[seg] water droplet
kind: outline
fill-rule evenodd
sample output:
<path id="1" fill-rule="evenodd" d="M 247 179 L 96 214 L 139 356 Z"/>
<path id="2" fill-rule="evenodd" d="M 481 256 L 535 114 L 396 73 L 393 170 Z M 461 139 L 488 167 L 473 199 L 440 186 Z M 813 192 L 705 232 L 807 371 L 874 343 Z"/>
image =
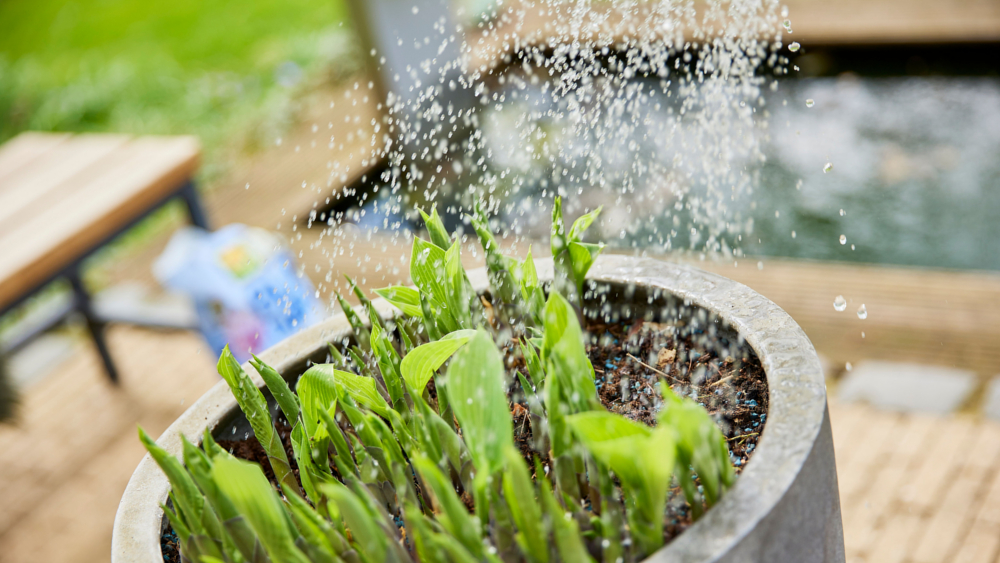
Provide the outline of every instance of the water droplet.
<path id="1" fill-rule="evenodd" d="M 846 362 L 845 367 L 846 371 L 851 371 L 853 368 L 851 362 Z"/>
<path id="2" fill-rule="evenodd" d="M 833 303 L 834 309 L 839 312 L 845 311 L 847 306 L 847 302 L 843 295 L 838 295 L 835 299 Z"/>
<path id="3" fill-rule="evenodd" d="M 786 30 L 790 30 L 791 28 L 791 24 L 790 20 L 787 20 L 787 19 L 783 21 L 783 25 Z"/>
<path id="4" fill-rule="evenodd" d="M 788 47 L 789 51 L 794 52 L 800 51 L 799 50 L 801 46 L 798 42 L 793 42 Z"/>
<path id="5" fill-rule="evenodd" d="M 857 315 L 859 319 L 866 319 L 868 315 L 867 310 L 865 304 L 862 304 L 857 311 Z"/>
<path id="6" fill-rule="evenodd" d="M 808 108 L 810 108 L 814 106 L 815 105 L 815 101 L 813 99 L 809 98 L 810 99 L 807 99 L 805 103 Z"/>
<path id="7" fill-rule="evenodd" d="M 841 245 L 845 245 L 847 241 L 846 235 L 841 234 L 839 238 L 839 241 Z"/>
<path id="8" fill-rule="evenodd" d="M 797 235 L 796 231 L 793 230 L 791 233 L 791 236 L 794 240 L 797 236 Z"/>
<path id="9" fill-rule="evenodd" d="M 824 166 L 823 171 L 824 173 L 828 173 L 832 171 L 833 167 L 832 163 L 829 162 Z"/>
<path id="10" fill-rule="evenodd" d="M 844 209 L 840 209 L 839 213 L 841 217 L 842 216 L 845 216 L 846 214 Z"/>

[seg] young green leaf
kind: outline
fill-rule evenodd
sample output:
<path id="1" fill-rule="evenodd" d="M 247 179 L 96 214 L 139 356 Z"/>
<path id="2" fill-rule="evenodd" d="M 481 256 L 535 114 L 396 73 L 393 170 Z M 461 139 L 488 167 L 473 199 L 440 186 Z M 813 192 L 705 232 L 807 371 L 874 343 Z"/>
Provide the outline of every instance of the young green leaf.
<path id="1" fill-rule="evenodd" d="M 581 216 L 575 221 L 570 230 L 568 237 L 570 241 L 579 242 L 581 239 L 583 234 L 590 226 L 599 215 L 601 213 L 603 206 L 601 206 L 591 212 Z"/>
<path id="2" fill-rule="evenodd" d="M 187 525 L 192 535 L 201 535 L 208 534 L 216 538 L 221 537 L 221 528 L 213 511 L 206 505 L 205 498 L 190 475 L 181 464 L 179 460 L 155 443 L 140 426 L 138 430 L 140 439 L 153 459 L 166 475 L 171 484 L 171 490 L 175 500 L 175 506 L 179 515 Z"/>
<path id="3" fill-rule="evenodd" d="M 457 324 L 453 315 L 448 309 L 448 287 L 446 283 L 447 278 L 445 264 L 445 250 L 444 250 L 415 236 L 412 249 L 410 271 L 411 278 L 416 286 L 430 301 L 432 308 L 440 311 L 441 318 L 436 320 L 441 321 L 449 332 L 458 328 Z"/>
<path id="4" fill-rule="evenodd" d="M 370 335 L 369 331 L 360 317 L 351 305 L 343 297 L 340 293 L 335 293 L 336 297 L 340 305 L 343 312 L 347 318 L 352 328 L 355 338 L 359 345 L 365 352 L 369 352 Z"/>
<path id="5" fill-rule="evenodd" d="M 596 258 L 603 250 L 603 244 L 580 243 L 575 241 L 569 243 L 569 252 L 577 291 L 582 295 L 582 288 L 586 275 Z"/>
<path id="6" fill-rule="evenodd" d="M 545 309 L 545 329 L 542 346 L 542 357 L 546 371 L 546 380 L 555 377 L 559 378 L 562 397 L 569 403 L 571 413 L 603 408 L 598 398 L 593 367 L 586 353 L 583 334 L 574 312 L 567 300 L 554 291 L 550 296 Z"/>
<path id="7" fill-rule="evenodd" d="M 512 303 L 519 286 L 511 273 L 512 265 L 512 260 L 501 253 L 500 248 L 489 227 L 489 221 L 481 206 L 477 204 L 475 212 L 470 218 L 472 224 L 480 240 L 481 245 L 484 251 L 491 284 L 497 298 L 503 303 Z"/>
<path id="8" fill-rule="evenodd" d="M 464 437 L 478 471 L 491 474 L 502 468 L 504 448 L 513 445 L 513 432 L 512 421 L 505 392 L 505 373 L 503 360 L 492 338 L 482 329 L 453 357 L 447 372 L 448 382 L 446 387 L 449 401 L 462 428 Z"/>
<path id="9" fill-rule="evenodd" d="M 259 373 L 281 409 L 290 425 L 294 425 L 298 419 L 300 407 L 296 395 L 291 390 L 284 378 L 273 368 L 262 361 L 256 355 L 252 355 L 250 363 Z"/>
<path id="10" fill-rule="evenodd" d="M 422 345 L 413 350 L 403 358 L 400 367 L 401 374 L 409 387 L 419 393 L 423 390 L 436 371 L 459 349 L 463 346 L 476 334 L 475 330 L 466 330 L 451 332 L 439 340 Z"/>
<path id="11" fill-rule="evenodd" d="M 525 463 L 516 449 L 510 448 L 505 451 L 506 467 L 503 477 L 503 485 L 504 495 L 512 517 L 518 529 L 516 539 L 522 551 L 531 562 L 548 563 L 548 547 L 539 506 L 535 499 L 535 490 Z"/>
<path id="12" fill-rule="evenodd" d="M 600 411 L 591 411 L 567 417 L 567 422 L 574 434 L 597 461 L 613 470 L 621 481 L 632 509 L 629 513 L 633 534 L 644 551 L 649 554 L 663 544 L 663 516 L 667 493 L 676 457 L 676 447 L 671 428 L 659 427 L 654 430 L 616 414 Z"/>
<path id="13" fill-rule="evenodd" d="M 327 381 L 332 381 L 336 387 L 344 391 L 356 401 L 380 415 L 388 418 L 389 405 L 377 389 L 376 382 L 373 378 L 361 376 L 353 373 L 335 369 L 332 364 L 318 364 L 309 368 L 302 378 L 310 374 L 318 380 L 322 378 Z M 303 397 L 303 405 L 308 404 Z M 299 385 L 301 390 L 301 381 Z"/>
<path id="14" fill-rule="evenodd" d="M 659 424 L 674 431 L 677 443 L 678 460 L 681 467 L 693 467 L 701 482 L 707 507 L 713 506 L 719 499 L 724 491 L 734 484 L 735 474 L 729 456 L 729 451 L 722 433 L 704 408 L 693 401 L 679 398 L 667 387 L 661 386 L 665 404 L 658 417 Z M 697 514 L 701 512 L 699 502 L 690 491 L 691 487 L 686 487 L 689 501 Z"/>
<path id="15" fill-rule="evenodd" d="M 232 458 L 223 457 L 215 460 L 212 470 L 213 479 L 245 518 L 260 540 L 274 563 L 309 563 L 308 559 L 295 545 L 295 532 L 289 528 L 288 520 L 278 496 L 257 465 Z"/>
<path id="16" fill-rule="evenodd" d="M 472 517 L 456 493 L 450 479 L 446 478 L 434 463 L 424 456 L 413 457 L 412 462 L 426 486 L 430 488 L 433 493 L 435 507 L 439 513 L 436 518 L 439 523 L 468 549 L 478 556 L 482 554 L 481 528 L 478 520 Z"/>
<path id="17" fill-rule="evenodd" d="M 390 399 L 394 407 L 402 410 L 406 407 L 402 402 L 404 389 L 399 371 L 400 358 L 385 332 L 382 328 L 373 324 L 371 335 L 371 348 L 377 362 Z M 374 317 L 374 310 L 370 308 L 369 313 Z"/>
<path id="18" fill-rule="evenodd" d="M 377 521 L 378 515 L 371 513 L 365 503 L 350 490 L 342 484 L 334 482 L 322 487 L 323 492 L 336 506 L 348 527 L 354 540 L 367 561 L 377 562 L 390 561 L 392 552 L 388 544 L 389 540 Z"/>
<path id="19" fill-rule="evenodd" d="M 562 561 L 585 562 L 593 563 L 580 534 L 579 527 L 576 521 L 570 513 L 566 512 L 556 499 L 551 490 L 547 479 L 541 479 L 539 490 L 540 500 L 554 533 L 556 547 Z"/>
<path id="20" fill-rule="evenodd" d="M 472 328 L 472 312 L 471 303 L 475 294 L 467 279 L 465 271 L 461 263 L 460 251 L 461 243 L 456 240 L 445 252 L 445 269 L 446 279 L 449 289 L 447 296 L 448 306 L 453 313 L 460 326 L 467 328 Z"/>
<path id="21" fill-rule="evenodd" d="M 217 364 L 218 372 L 228 384 L 252 428 L 257 439 L 266 452 L 270 463 L 276 477 L 283 487 L 287 487 L 299 492 L 298 484 L 292 472 L 281 440 L 274 427 L 266 401 L 254 382 L 244 371 L 226 345 Z"/>
<path id="22" fill-rule="evenodd" d="M 252 530 L 233 504 L 221 491 L 211 475 L 212 463 L 207 454 L 195 446 L 182 435 L 184 463 L 190 474 L 222 522 L 222 526 L 228 534 L 223 537 L 224 548 L 227 553 L 231 553 L 233 548 L 239 551 L 241 556 L 249 562 L 255 562 L 261 559 L 260 548 L 255 535 Z"/>
<path id="23" fill-rule="evenodd" d="M 285 496 L 289 513 L 297 529 L 304 539 L 300 548 L 309 555 L 310 560 L 319 563 L 333 563 L 337 561 L 336 553 L 324 529 L 333 529 L 307 502 L 296 494 L 292 493 Z"/>
<path id="24" fill-rule="evenodd" d="M 413 317 L 423 318 L 423 314 L 420 303 L 420 294 L 416 289 L 405 286 L 390 286 L 390 287 L 374 290 L 376 294 L 383 298 L 391 304 L 402 311 L 406 315 Z"/>
<path id="25" fill-rule="evenodd" d="M 439 215 L 434 207 L 429 217 L 422 209 L 418 209 L 426 226 L 431 243 L 432 243 L 444 251 L 451 246 L 451 239 Z"/>
<path id="26" fill-rule="evenodd" d="M 369 318 L 372 327 L 378 326 L 384 331 L 387 329 L 380 315 L 371 313 L 375 310 L 372 302 L 365 294 L 356 283 L 354 279 L 345 274 L 344 276 L 353 292 L 358 299 L 363 309 L 369 312 Z"/>
<path id="27" fill-rule="evenodd" d="M 334 445 L 338 460 L 338 465 L 341 465 L 348 469 L 350 473 L 357 475 L 358 469 L 347 442 L 332 413 L 335 409 L 324 410 L 318 407 L 317 410 L 321 421 L 325 426 L 325 431 L 329 436 Z"/>

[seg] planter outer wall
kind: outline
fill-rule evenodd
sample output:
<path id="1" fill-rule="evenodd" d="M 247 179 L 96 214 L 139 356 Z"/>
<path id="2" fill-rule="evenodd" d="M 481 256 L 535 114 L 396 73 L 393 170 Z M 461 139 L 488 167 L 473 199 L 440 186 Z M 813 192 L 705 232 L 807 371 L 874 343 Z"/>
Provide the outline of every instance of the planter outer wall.
<path id="1" fill-rule="evenodd" d="M 646 563 L 842 563 L 845 558 L 833 445 L 822 368 L 814 348 L 800 327 L 777 305 L 743 285 L 692 267 L 645 258 L 612 255 L 600 257 L 587 277 L 595 281 L 635 285 L 653 293 L 659 290 L 714 313 L 734 328 L 756 352 L 766 372 L 769 389 L 768 421 L 755 453 L 734 486 L 712 510 L 673 541 L 647 559 Z M 147 454 L 132 476 L 118 509 L 112 542 L 112 563 L 161 563 L 160 538 L 163 515 L 158 505 L 166 499 L 170 483 Z M 351 331 L 344 315 L 337 315 L 278 344 L 260 356 L 283 374 L 303 372 L 307 363 L 325 361 L 327 343 L 344 337 Z M 176 456 L 181 452 L 180 434 L 197 439 L 206 425 L 214 428 L 237 415 L 238 407 L 225 382 L 220 381 L 165 431 L 157 442 Z M 489 287 L 484 270 L 469 273 L 478 291 Z M 552 279 L 552 260 L 538 260 L 539 278 Z M 395 310 L 381 298 L 374 304 L 387 317 Z M 254 370 L 247 368 L 261 388 L 264 384 Z"/>

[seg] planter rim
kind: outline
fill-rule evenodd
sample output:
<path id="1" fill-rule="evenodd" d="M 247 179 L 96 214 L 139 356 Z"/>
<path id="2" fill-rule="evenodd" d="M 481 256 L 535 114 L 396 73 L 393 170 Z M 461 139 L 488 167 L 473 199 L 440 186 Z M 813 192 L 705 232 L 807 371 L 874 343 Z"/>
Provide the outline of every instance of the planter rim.
<path id="1" fill-rule="evenodd" d="M 826 391 L 820 360 L 804 331 L 779 306 L 738 282 L 682 264 L 622 255 L 600 256 L 587 276 L 591 280 L 641 286 L 670 294 L 715 313 L 734 328 L 758 355 L 766 374 L 769 390 L 768 421 L 752 458 L 731 489 L 716 506 L 674 540 L 645 560 L 649 563 L 664 563 L 669 561 L 704 562 L 720 560 L 766 519 L 796 482 L 826 424 L 828 429 Z M 170 483 L 147 453 L 130 479 L 116 514 L 112 542 L 112 563 L 161 562 L 160 532 L 163 513 L 158 504 L 166 501 Z M 181 454 L 181 433 L 199 442 L 204 427 L 214 427 L 238 406 L 225 381 L 220 381 L 175 421 L 156 441 L 173 455 Z M 260 354 L 260 358 L 283 373 L 327 349 L 327 343 L 349 334 L 350 326 L 342 312 L 293 336 Z M 470 279 L 477 292 L 489 288 L 485 268 L 469 271 Z M 552 279 L 551 259 L 537 260 L 540 281 Z M 398 314 L 384 299 L 376 299 L 375 307 L 385 318 Z M 256 371 L 244 366 L 260 388 L 264 385 Z"/>

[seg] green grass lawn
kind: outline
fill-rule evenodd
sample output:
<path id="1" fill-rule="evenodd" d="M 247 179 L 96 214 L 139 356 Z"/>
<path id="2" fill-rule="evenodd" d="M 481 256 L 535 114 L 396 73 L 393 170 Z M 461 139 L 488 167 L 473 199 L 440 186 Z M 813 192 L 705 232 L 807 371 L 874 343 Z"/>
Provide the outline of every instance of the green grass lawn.
<path id="1" fill-rule="evenodd" d="M 294 93 L 332 67 L 348 68 L 352 42 L 346 32 L 346 8 L 341 0 L 173 0 L 166 2 L 134 0 L 0 0 L 0 143 L 23 130 L 96 131 L 161 134 L 193 133 L 201 136 L 206 152 L 204 173 L 210 176 L 221 167 L 220 150 L 253 146 L 281 126 Z"/>
<path id="2" fill-rule="evenodd" d="M 272 142 L 291 119 L 296 96 L 330 77 L 352 72 L 356 67 L 346 7 L 342 0 L 0 0 L 0 144 L 23 130 L 152 134 L 198 134 L 205 152 L 200 175 L 202 186 L 209 186 L 231 166 L 232 155 Z M 95 257 L 87 275 L 90 286 L 104 286 L 100 264 L 185 221 L 180 205 L 170 205 L 150 217 Z M 17 313 L 0 318 L 0 339 L 19 317 Z M 55 287 L 39 295 L 40 300 L 63 290 Z"/>

